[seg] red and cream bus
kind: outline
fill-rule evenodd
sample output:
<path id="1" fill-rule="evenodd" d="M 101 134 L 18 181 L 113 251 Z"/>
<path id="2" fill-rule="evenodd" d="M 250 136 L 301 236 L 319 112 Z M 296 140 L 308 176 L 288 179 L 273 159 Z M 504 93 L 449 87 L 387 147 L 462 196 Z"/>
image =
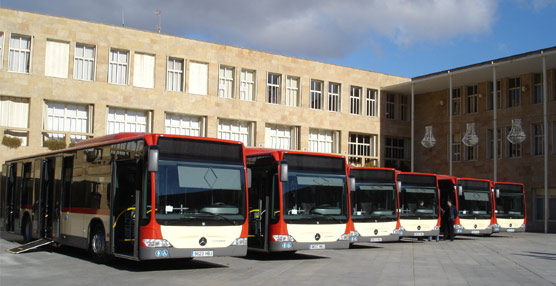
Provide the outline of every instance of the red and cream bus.
<path id="1" fill-rule="evenodd" d="M 417 238 L 427 237 L 430 239 L 434 237 L 438 238 L 440 225 L 440 208 L 439 193 L 436 175 L 424 173 L 404 172 L 398 172 L 397 176 L 399 195 L 400 237 L 419 237 Z"/>
<path id="2" fill-rule="evenodd" d="M 311 250 L 349 248 L 349 205 L 348 172 L 345 158 L 339 155 L 255 148 L 246 148 L 247 165 L 252 171 L 252 185 L 249 191 L 249 234 L 248 243 L 249 249 L 267 252 L 291 252 L 299 250 Z"/>
<path id="3" fill-rule="evenodd" d="M 449 198 L 459 211 L 459 216 L 454 223 L 454 234 L 488 235 L 492 234 L 495 225 L 494 214 L 492 210 L 493 201 L 492 200 L 493 195 L 489 180 L 470 178 L 461 178 L 444 175 L 438 175 L 438 183 L 440 188 L 441 198 L 441 204 L 442 208 L 446 209 L 446 202 Z"/>
<path id="4" fill-rule="evenodd" d="M 354 177 L 356 182 L 355 191 L 351 192 L 351 207 L 352 211 L 351 218 L 353 225 L 353 234 L 350 240 L 353 242 L 372 242 L 395 241 L 399 240 L 399 219 L 398 210 L 399 206 L 398 197 L 398 192 L 396 180 L 396 170 L 391 168 L 354 167 L 350 166 L 350 177 Z"/>
<path id="5" fill-rule="evenodd" d="M 243 145 L 238 142 L 188 136 L 137 133 L 121 133 L 80 141 L 75 147 L 38 155 L 9 160 L 3 165 L 1 190 L 2 202 L 2 222 L 5 230 L 23 235 L 25 241 L 39 239 L 89 250 L 95 259 L 101 260 L 109 255 L 136 260 L 217 256 L 244 256 L 247 251 L 247 190 L 248 174 L 246 170 Z"/>
<path id="6" fill-rule="evenodd" d="M 519 183 L 501 182 L 493 183 L 496 196 L 494 208 L 495 208 L 494 214 L 497 226 L 499 227 L 501 232 L 524 232 L 526 228 L 526 203 L 524 185 Z"/>

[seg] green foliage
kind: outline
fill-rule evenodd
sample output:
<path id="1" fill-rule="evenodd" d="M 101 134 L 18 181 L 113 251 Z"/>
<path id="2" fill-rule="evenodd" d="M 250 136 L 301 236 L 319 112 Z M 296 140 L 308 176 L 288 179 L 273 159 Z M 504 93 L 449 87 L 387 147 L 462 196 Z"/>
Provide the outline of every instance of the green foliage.
<path id="1" fill-rule="evenodd" d="M 66 148 L 66 144 L 65 140 L 48 139 L 50 140 L 44 140 L 44 147 L 46 147 L 50 150 L 57 150 Z"/>
<path id="2" fill-rule="evenodd" d="M 1 144 L 6 146 L 11 149 L 16 149 L 21 146 L 22 142 L 22 141 L 20 138 L 8 136 L 4 135 L 4 136 L 2 139 L 2 140 Z"/>

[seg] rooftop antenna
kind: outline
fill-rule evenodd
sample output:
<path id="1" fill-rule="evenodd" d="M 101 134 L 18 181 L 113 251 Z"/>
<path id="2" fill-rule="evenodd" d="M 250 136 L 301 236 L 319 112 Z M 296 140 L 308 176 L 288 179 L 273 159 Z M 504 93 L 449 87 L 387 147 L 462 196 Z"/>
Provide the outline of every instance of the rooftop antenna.
<path id="1" fill-rule="evenodd" d="M 161 10 L 156 10 L 155 9 L 154 14 L 157 15 L 158 19 L 158 24 L 159 25 L 155 26 L 155 31 L 156 29 L 158 33 L 161 33 Z"/>
<path id="2" fill-rule="evenodd" d="M 122 26 L 125 27 L 125 22 L 124 11 L 122 11 Z"/>

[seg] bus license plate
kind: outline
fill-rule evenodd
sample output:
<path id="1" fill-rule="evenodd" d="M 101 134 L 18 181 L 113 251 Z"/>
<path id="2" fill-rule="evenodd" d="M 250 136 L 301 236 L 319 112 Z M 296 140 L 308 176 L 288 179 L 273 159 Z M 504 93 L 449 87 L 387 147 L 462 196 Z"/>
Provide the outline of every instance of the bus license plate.
<path id="1" fill-rule="evenodd" d="M 473 230 L 472 232 L 471 230 L 471 234 L 478 234 L 481 232 L 477 230 Z"/>
<path id="2" fill-rule="evenodd" d="M 213 255 L 213 251 L 192 251 L 192 257 L 212 257 Z"/>
<path id="3" fill-rule="evenodd" d="M 507 229 L 507 232 L 514 232 L 514 229 Z"/>
<path id="4" fill-rule="evenodd" d="M 414 236 L 424 236 L 424 233 L 422 232 L 418 232 L 414 233 Z"/>
<path id="5" fill-rule="evenodd" d="M 312 250 L 325 249 L 325 244 L 310 244 L 309 247 L 310 250 Z"/>
<path id="6" fill-rule="evenodd" d="M 382 242 L 382 238 L 370 238 L 370 242 Z"/>

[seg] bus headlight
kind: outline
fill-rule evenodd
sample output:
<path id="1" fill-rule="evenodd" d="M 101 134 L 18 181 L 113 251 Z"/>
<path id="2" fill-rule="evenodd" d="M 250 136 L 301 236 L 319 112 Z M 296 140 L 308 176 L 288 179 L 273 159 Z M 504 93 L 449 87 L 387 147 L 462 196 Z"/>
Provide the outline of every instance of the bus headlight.
<path id="1" fill-rule="evenodd" d="M 144 244 L 148 247 L 173 247 L 170 242 L 165 239 L 145 239 L 143 240 Z"/>
<path id="2" fill-rule="evenodd" d="M 526 224 L 523 224 L 519 227 L 525 229 L 526 228 Z"/>
<path id="3" fill-rule="evenodd" d="M 354 231 L 350 231 L 349 235 L 349 239 L 350 241 L 355 242 L 359 240 L 360 235 L 357 231 L 353 230 Z"/>
<path id="4" fill-rule="evenodd" d="M 238 238 L 234 240 L 231 245 L 234 246 L 246 246 L 247 244 L 247 238 Z"/>
<path id="5" fill-rule="evenodd" d="M 394 229 L 391 233 L 391 234 L 395 235 L 399 233 L 399 230 L 398 229 Z"/>
<path id="6" fill-rule="evenodd" d="M 434 225 L 433 230 L 438 230 L 441 228 L 439 226 L 435 226 Z"/>
<path id="7" fill-rule="evenodd" d="M 345 233 L 341 235 L 340 236 L 338 239 L 338 241 L 344 241 L 349 240 L 350 236 L 350 233 Z"/>
<path id="8" fill-rule="evenodd" d="M 273 239 L 278 242 L 295 242 L 295 239 L 290 235 L 273 235 Z"/>
<path id="9" fill-rule="evenodd" d="M 458 225 L 454 225 L 454 229 L 459 229 L 463 230 L 464 229 L 463 225 L 457 224 Z"/>
<path id="10" fill-rule="evenodd" d="M 401 226 L 400 227 L 398 230 L 398 234 L 401 236 L 404 234 L 405 230 L 405 228 Z"/>

